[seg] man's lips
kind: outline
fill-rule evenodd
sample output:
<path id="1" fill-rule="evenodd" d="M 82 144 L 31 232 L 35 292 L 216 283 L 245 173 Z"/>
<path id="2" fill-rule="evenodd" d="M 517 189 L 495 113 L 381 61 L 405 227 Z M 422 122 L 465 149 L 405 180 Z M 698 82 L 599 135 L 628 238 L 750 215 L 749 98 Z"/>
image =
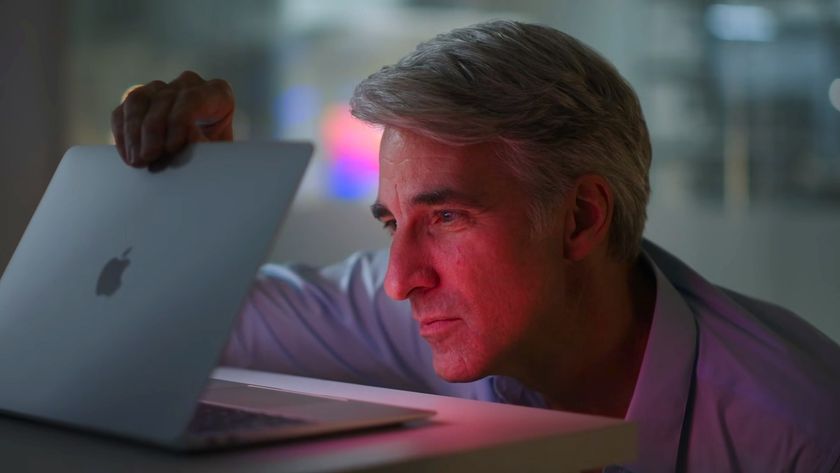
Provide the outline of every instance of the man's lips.
<path id="1" fill-rule="evenodd" d="M 461 319 L 454 317 L 430 317 L 426 318 L 419 318 L 417 319 L 420 329 L 420 335 L 426 338 L 443 336 L 454 328 Z"/>

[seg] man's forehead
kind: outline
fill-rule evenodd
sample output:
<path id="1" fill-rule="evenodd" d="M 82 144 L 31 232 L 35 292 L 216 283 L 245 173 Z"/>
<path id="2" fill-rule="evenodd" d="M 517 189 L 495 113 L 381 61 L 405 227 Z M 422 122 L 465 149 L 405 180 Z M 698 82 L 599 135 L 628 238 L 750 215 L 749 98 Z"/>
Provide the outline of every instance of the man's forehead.
<path id="1" fill-rule="evenodd" d="M 465 177 L 481 174 L 481 170 L 501 172 L 508 170 L 507 166 L 498 158 L 498 143 L 485 143 L 465 145 L 454 145 L 441 142 L 424 136 L 412 131 L 387 126 L 383 135 L 380 147 L 380 167 L 386 171 L 397 169 L 401 166 L 415 168 L 419 170 L 426 168 L 444 174 L 452 174 L 455 178 L 460 173 L 465 173 Z"/>
<path id="2" fill-rule="evenodd" d="M 380 145 L 380 160 L 382 165 L 399 165 L 408 159 L 415 158 L 452 157 L 461 154 L 462 150 L 458 147 L 452 146 L 423 136 L 415 132 L 393 127 L 386 127 L 383 133 Z"/>
<path id="3" fill-rule="evenodd" d="M 386 127 L 383 133 L 380 151 L 380 174 L 378 200 L 383 203 L 398 196 L 402 203 L 438 200 L 444 199 L 414 198 L 418 196 L 445 196 L 462 201 L 483 202 L 488 201 L 488 194 L 510 190 L 514 177 L 510 167 L 499 158 L 497 143 L 486 143 L 467 145 L 453 145 L 434 140 L 415 132 L 393 127 Z"/>

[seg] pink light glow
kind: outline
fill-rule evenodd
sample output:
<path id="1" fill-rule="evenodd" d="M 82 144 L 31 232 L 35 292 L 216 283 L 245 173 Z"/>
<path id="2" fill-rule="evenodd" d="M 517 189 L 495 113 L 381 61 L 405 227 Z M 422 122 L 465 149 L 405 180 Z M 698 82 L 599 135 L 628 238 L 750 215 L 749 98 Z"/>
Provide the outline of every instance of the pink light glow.
<path id="1" fill-rule="evenodd" d="M 327 107 L 324 114 L 323 127 L 324 140 L 327 147 L 328 155 L 334 162 L 343 161 L 363 173 L 378 172 L 378 150 L 382 132 L 381 128 L 369 125 L 353 117 L 350 113 L 349 106 L 336 104 Z"/>

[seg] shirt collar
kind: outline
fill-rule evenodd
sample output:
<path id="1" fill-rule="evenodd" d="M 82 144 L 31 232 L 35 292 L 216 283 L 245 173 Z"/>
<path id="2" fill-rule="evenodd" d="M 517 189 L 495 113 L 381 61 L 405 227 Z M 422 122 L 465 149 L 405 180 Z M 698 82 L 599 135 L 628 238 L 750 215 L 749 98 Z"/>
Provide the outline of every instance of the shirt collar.
<path id="1" fill-rule="evenodd" d="M 681 439 L 691 388 L 697 353 L 697 331 L 695 318 L 690 308 L 663 271 L 670 272 L 668 268 L 676 264 L 682 266 L 675 258 L 649 241 L 643 243 L 643 256 L 654 271 L 657 291 L 655 307 L 642 364 L 631 401 L 625 418 L 636 423 L 638 429 L 639 461 L 627 466 L 634 471 L 655 472 L 676 471 Z"/>
<path id="2" fill-rule="evenodd" d="M 538 392 L 525 387 L 521 382 L 514 378 L 500 375 L 494 375 L 489 377 L 491 387 L 496 400 L 503 403 L 542 408 L 549 408 L 545 398 Z"/>

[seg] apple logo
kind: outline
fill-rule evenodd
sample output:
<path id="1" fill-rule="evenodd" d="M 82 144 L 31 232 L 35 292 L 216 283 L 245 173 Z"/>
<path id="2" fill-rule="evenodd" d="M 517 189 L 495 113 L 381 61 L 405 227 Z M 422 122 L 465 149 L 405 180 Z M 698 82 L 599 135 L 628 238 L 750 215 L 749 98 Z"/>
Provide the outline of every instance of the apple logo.
<path id="1" fill-rule="evenodd" d="M 103 295 L 109 297 L 113 295 L 121 286 L 121 278 L 123 273 L 130 263 L 130 259 L 128 259 L 128 255 L 131 251 L 133 247 L 128 247 L 122 254 L 120 258 L 112 258 L 105 264 L 101 272 L 97 283 L 96 292 L 97 296 Z"/>

